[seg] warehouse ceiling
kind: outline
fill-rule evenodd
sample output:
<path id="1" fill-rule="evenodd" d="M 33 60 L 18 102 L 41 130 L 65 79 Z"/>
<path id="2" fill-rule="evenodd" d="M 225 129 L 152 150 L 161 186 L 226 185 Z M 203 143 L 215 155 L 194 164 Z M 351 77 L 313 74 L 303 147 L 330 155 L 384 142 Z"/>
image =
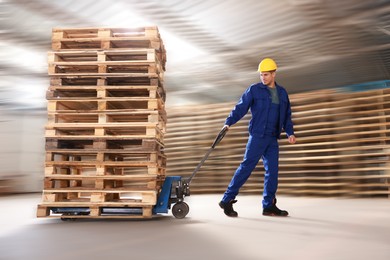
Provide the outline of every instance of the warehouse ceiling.
<path id="1" fill-rule="evenodd" d="M 211 0 L 205 1 L 191 0 L 76 0 L 0 0 L 0 108 L 45 109 L 45 92 L 49 83 L 47 74 L 46 55 L 50 48 L 52 27 L 133 27 L 154 25 L 158 26 L 167 51 L 167 64 L 165 76 L 165 87 L 167 91 L 167 106 L 236 101 L 247 86 L 258 81 L 257 67 L 260 60 L 265 57 L 273 57 L 279 65 L 277 81 L 293 93 L 380 80 L 390 79 L 390 0 L 346 0 L 342 1 L 324 0 Z"/>

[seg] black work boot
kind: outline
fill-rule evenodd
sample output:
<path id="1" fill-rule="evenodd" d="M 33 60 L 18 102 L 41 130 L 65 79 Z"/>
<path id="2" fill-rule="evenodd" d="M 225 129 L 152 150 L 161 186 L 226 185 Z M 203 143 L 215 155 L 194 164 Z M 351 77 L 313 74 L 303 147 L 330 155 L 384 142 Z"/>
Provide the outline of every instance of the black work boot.
<path id="1" fill-rule="evenodd" d="M 273 203 L 270 207 L 266 208 L 263 209 L 263 215 L 268 216 L 288 216 L 288 212 L 285 210 L 280 210 L 276 205 L 276 199 L 274 199 Z"/>
<path id="2" fill-rule="evenodd" d="M 222 201 L 219 204 L 219 206 L 223 209 L 225 214 L 230 217 L 237 217 L 238 215 L 238 214 L 233 208 L 233 204 L 237 202 L 237 200 L 232 200 L 227 203 L 226 203 Z"/>

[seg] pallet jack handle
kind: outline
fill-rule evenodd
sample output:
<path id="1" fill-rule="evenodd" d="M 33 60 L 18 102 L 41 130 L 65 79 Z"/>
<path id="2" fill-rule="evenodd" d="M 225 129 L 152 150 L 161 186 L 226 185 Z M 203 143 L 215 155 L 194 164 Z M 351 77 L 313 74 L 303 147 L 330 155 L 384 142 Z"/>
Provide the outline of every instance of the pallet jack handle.
<path id="1" fill-rule="evenodd" d="M 204 156 L 195 169 L 192 174 L 186 181 L 186 183 L 189 185 L 191 183 L 192 179 L 204 163 L 206 161 L 210 154 L 221 141 L 223 139 L 227 132 L 228 131 L 228 127 L 226 126 L 224 126 L 219 133 L 211 146 Z"/>

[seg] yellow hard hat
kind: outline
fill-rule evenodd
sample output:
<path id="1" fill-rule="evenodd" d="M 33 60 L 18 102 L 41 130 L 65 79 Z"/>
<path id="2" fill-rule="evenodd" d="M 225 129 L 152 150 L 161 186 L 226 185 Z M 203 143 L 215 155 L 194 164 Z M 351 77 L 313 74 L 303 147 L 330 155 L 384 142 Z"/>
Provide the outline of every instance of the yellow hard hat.
<path id="1" fill-rule="evenodd" d="M 264 58 L 260 63 L 258 69 L 259 72 L 264 72 L 273 71 L 277 69 L 277 66 L 274 60 L 270 58 Z"/>

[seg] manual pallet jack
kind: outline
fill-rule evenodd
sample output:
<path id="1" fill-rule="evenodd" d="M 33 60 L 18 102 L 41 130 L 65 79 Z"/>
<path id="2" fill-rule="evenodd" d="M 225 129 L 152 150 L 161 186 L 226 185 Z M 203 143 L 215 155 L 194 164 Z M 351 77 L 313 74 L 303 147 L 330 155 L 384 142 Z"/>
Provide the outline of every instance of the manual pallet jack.
<path id="1" fill-rule="evenodd" d="M 153 214 L 166 213 L 171 209 L 173 216 L 179 219 L 184 218 L 189 212 L 189 206 L 184 200 L 185 196 L 190 196 L 190 185 L 193 178 L 207 159 L 211 153 L 224 137 L 229 128 L 223 127 L 215 139 L 213 143 L 202 159 L 194 170 L 190 177 L 186 178 L 179 176 L 166 176 L 164 183 L 163 183 L 161 191 L 157 199 L 157 203 L 153 208 Z M 63 214 L 61 218 L 63 220 L 74 220 L 74 218 L 67 218 L 71 216 L 86 215 L 90 213 L 88 208 L 66 208 L 56 207 L 51 209 L 54 214 Z M 133 215 L 142 214 L 142 209 L 134 208 L 102 208 L 102 213 L 108 215 L 129 214 Z"/>

